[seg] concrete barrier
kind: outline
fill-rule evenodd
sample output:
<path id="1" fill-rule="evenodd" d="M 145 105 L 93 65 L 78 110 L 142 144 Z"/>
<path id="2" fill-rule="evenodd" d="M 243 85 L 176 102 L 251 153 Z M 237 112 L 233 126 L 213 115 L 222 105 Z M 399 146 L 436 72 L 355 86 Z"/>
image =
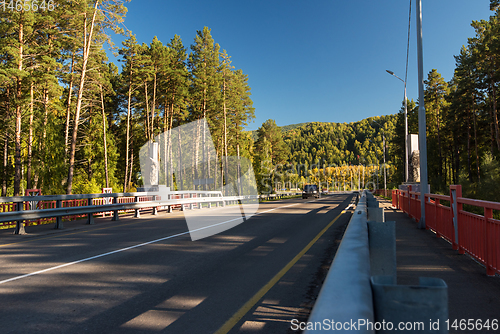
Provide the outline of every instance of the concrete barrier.
<path id="1" fill-rule="evenodd" d="M 409 286 L 397 285 L 396 272 L 396 245 L 395 222 L 385 222 L 383 212 L 371 195 L 364 191 L 354 212 L 310 316 L 306 325 L 304 333 L 319 333 L 332 330 L 342 333 L 389 333 L 395 329 L 400 330 L 399 324 L 411 324 L 420 326 L 418 333 L 447 333 L 444 323 L 448 316 L 448 304 L 447 285 L 443 280 L 435 278 L 420 278 L 419 286 Z M 370 215 L 372 221 L 367 221 Z"/>

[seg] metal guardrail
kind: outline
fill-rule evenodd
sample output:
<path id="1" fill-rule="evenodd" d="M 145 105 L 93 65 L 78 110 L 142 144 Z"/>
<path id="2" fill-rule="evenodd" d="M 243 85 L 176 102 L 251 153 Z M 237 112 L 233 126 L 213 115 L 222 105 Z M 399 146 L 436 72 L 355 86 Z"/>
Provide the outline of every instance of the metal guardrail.
<path id="1" fill-rule="evenodd" d="M 263 199 L 267 200 L 274 199 L 280 199 L 284 197 L 294 196 L 298 196 L 302 194 L 301 192 L 297 192 L 283 193 L 279 192 L 281 193 L 265 194 L 263 194 L 259 195 L 259 199 Z"/>
<path id="2" fill-rule="evenodd" d="M 260 197 L 258 198 L 267 200 L 274 199 L 280 199 L 285 197 L 294 196 L 301 196 L 302 192 L 300 191 L 298 192 L 281 192 L 269 194 L 262 194 L 258 196 Z M 354 192 L 352 191 L 325 191 L 320 193 L 323 195 L 334 194 L 350 194 Z"/>
<path id="3" fill-rule="evenodd" d="M 305 334 L 321 333 L 325 330 L 334 330 L 341 333 L 389 333 L 393 331 L 409 330 L 405 326 L 410 324 L 419 326 L 417 331 L 423 333 L 449 333 L 445 325 L 436 330 L 424 325 L 429 323 L 429 318 L 442 324 L 448 319 L 448 288 L 443 280 L 435 278 L 420 278 L 419 286 L 397 285 L 396 272 L 396 251 L 395 222 L 385 222 L 382 209 L 378 208 L 378 202 L 368 193 L 364 191 L 353 214 L 307 323 Z"/>
<path id="4" fill-rule="evenodd" d="M 0 222 L 5 222 L 16 221 L 16 227 L 15 234 L 20 234 L 24 233 L 24 220 L 30 220 L 48 218 L 56 218 L 55 229 L 63 228 L 62 217 L 66 216 L 83 215 L 87 215 L 87 224 L 93 224 L 94 220 L 93 214 L 103 212 L 113 212 L 113 216 L 112 220 L 118 220 L 118 212 L 126 210 L 135 210 L 135 217 L 140 217 L 140 209 L 153 208 L 153 214 L 156 214 L 159 207 L 167 207 L 168 212 L 171 212 L 173 206 L 180 206 L 182 211 L 187 204 L 191 209 L 195 205 L 200 205 L 207 202 L 209 207 L 213 203 L 224 206 L 228 203 L 258 198 L 255 196 L 227 196 L 223 197 L 221 191 L 176 191 L 168 193 L 166 199 L 156 199 L 157 195 L 145 192 L 93 194 L 63 195 L 25 196 L 8 197 L 0 198 L 0 203 L 14 203 L 17 210 L 0 213 Z M 56 201 L 56 208 L 31 210 L 24 210 L 24 203 L 34 201 Z M 93 199 L 97 198 L 133 198 L 135 202 L 125 203 L 118 203 L 98 205 L 93 205 Z M 87 206 L 62 207 L 62 202 L 66 200 L 81 200 L 87 199 Z M 154 197 L 156 200 L 144 201 L 138 200 L 145 197 Z M 179 195 L 183 198 L 171 198 Z M 184 196 L 189 194 L 189 198 L 184 198 Z"/>
<path id="5" fill-rule="evenodd" d="M 16 203 L 20 202 L 41 201 L 73 200 L 74 199 L 85 199 L 106 198 L 133 197 L 150 196 L 153 194 L 150 192 L 130 192 L 128 193 L 106 193 L 84 194 L 58 195 L 25 196 L 4 197 L 0 197 L 0 203 L 9 203 L 13 202 Z M 168 195 L 198 194 L 211 195 L 215 195 L 222 196 L 222 193 L 219 191 L 170 191 Z"/>
<path id="6" fill-rule="evenodd" d="M 368 241 L 366 194 L 363 192 L 356 207 L 323 285 L 308 321 L 312 323 L 324 323 L 325 319 L 334 319 L 336 323 L 351 323 L 361 318 L 374 323 L 374 314 L 372 302 L 372 292 L 370 282 L 370 261 Z M 357 330 L 356 333 L 374 333 L 374 331 L 364 330 Z M 304 333 L 323 332 L 319 330 L 308 330 Z"/>

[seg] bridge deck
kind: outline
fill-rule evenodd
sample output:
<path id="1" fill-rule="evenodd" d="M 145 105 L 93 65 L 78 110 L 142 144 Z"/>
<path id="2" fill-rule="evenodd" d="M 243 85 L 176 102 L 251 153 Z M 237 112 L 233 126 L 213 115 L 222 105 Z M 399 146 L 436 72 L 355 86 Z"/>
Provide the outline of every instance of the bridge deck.
<path id="1" fill-rule="evenodd" d="M 418 285 L 418 277 L 434 277 L 443 279 L 448 286 L 449 302 L 449 318 L 451 323 L 455 320 L 465 319 L 465 323 L 469 319 L 486 321 L 496 319 L 500 323 L 500 276 L 488 277 L 484 267 L 467 255 L 460 255 L 457 251 L 453 250 L 451 244 L 443 239 L 439 238 L 431 231 L 417 229 L 417 224 L 401 211 L 390 209 L 391 205 L 388 201 L 380 201 L 385 210 L 385 221 L 396 221 L 397 255 L 397 274 L 398 284 Z M 475 333 L 482 332 L 475 329 L 471 331 L 455 330 L 450 327 L 450 333 L 465 332 Z"/>

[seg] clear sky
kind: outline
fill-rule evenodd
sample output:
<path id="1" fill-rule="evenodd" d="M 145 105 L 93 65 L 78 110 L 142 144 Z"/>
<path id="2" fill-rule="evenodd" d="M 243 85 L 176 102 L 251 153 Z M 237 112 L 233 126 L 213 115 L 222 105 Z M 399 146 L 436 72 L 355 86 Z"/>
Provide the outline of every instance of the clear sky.
<path id="1" fill-rule="evenodd" d="M 165 45 L 177 33 L 187 48 L 192 44 L 197 31 L 206 26 L 211 29 L 212 38 L 231 56 L 234 66 L 248 75 L 256 118 L 246 129 L 255 130 L 267 119 L 274 119 L 279 126 L 312 121 L 327 122 L 355 122 L 368 117 L 397 113 L 403 101 L 404 87 L 402 82 L 385 72 L 387 68 L 403 79 L 405 72 L 409 0 L 286 0 L 202 0 L 133 0 L 127 4 L 129 10 L 124 23 L 136 36 L 139 43 L 150 43 L 155 35 Z M 452 78 L 455 65 L 454 57 L 475 33 L 470 24 L 473 20 L 487 19 L 492 13 L 489 9 L 489 0 L 422 0 L 424 75 L 434 68 L 448 81 Z M 412 12 L 408 85 L 408 99 L 418 99 L 416 44 L 416 0 L 412 0 Z M 114 36 L 113 40 L 120 47 L 122 38 Z"/>

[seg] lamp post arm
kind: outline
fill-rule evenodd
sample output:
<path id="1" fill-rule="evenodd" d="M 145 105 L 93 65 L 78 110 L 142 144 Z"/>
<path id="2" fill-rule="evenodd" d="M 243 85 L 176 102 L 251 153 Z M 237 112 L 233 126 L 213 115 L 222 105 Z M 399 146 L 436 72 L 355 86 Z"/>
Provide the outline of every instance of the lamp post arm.
<path id="1" fill-rule="evenodd" d="M 396 75 L 396 74 L 389 72 L 389 73 L 395 77 L 400 80 L 404 83 L 406 84 L 404 80 Z"/>

